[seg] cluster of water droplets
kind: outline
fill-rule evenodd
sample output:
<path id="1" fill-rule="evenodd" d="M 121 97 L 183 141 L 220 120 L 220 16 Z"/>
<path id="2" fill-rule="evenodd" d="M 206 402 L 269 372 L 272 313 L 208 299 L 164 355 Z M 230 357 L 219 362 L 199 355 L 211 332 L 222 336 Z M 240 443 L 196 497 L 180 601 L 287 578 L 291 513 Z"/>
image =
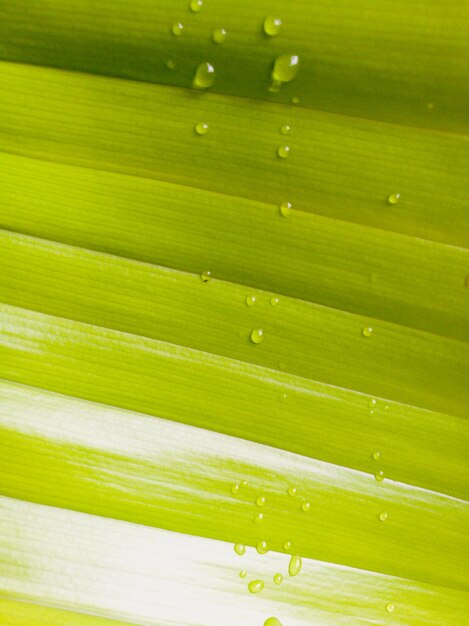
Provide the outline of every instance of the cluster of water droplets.
<path id="1" fill-rule="evenodd" d="M 301 555 L 292 551 L 292 542 L 288 540 L 283 543 L 283 550 L 291 553 L 290 559 L 288 565 L 288 575 L 293 578 L 300 573 L 302 568 L 302 560 Z M 254 505 L 258 510 L 253 517 L 253 522 L 257 524 L 263 524 L 265 518 L 263 510 L 268 507 L 269 501 L 267 496 L 261 493 L 256 495 L 253 499 Z M 300 497 L 298 487 L 291 485 L 286 491 L 287 498 L 300 498 L 299 509 L 305 513 L 309 511 L 311 507 L 310 501 Z M 265 587 L 265 580 L 258 578 L 254 578 L 247 583 L 247 590 L 252 594 L 257 594 L 262 592 Z M 249 487 L 247 481 L 243 480 L 231 486 L 231 493 L 236 496 L 243 495 L 243 491 Z M 269 545 L 264 539 L 260 539 L 255 547 L 256 551 L 259 555 L 265 555 L 269 550 Z M 233 548 L 236 554 L 241 557 L 245 555 L 246 551 L 246 545 L 241 543 L 236 543 Z M 273 574 L 272 581 L 276 587 L 281 585 L 284 579 L 284 574 L 277 572 Z M 248 577 L 248 571 L 242 568 L 239 572 L 239 577 L 244 580 Z M 277 618 L 269 618 L 264 624 L 279 624 Z M 249 491 L 245 491 L 245 495 L 250 496 Z"/>

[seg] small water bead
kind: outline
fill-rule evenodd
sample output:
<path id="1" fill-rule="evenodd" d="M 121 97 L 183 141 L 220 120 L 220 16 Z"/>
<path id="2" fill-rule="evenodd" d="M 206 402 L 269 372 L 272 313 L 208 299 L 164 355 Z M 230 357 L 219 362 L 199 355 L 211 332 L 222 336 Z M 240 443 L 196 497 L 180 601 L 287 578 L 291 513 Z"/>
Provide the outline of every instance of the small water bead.
<path id="1" fill-rule="evenodd" d="M 386 611 L 389 613 L 393 613 L 395 610 L 395 605 L 392 603 L 388 603 L 386 606 Z"/>
<path id="2" fill-rule="evenodd" d="M 207 62 L 198 65 L 195 72 L 193 80 L 192 86 L 197 89 L 207 89 L 213 86 L 215 82 L 216 78 L 216 74 L 215 69 L 211 63 Z"/>
<path id="3" fill-rule="evenodd" d="M 281 30 L 282 22 L 280 18 L 270 15 L 265 18 L 263 27 L 265 34 L 271 37 L 277 36 Z"/>
<path id="4" fill-rule="evenodd" d="M 280 132 L 282 135 L 286 135 L 290 134 L 291 128 L 290 126 L 286 124 L 281 127 L 280 128 Z"/>
<path id="5" fill-rule="evenodd" d="M 205 283 L 211 282 L 210 281 L 212 277 L 212 276 L 210 271 L 204 271 L 200 276 L 201 280 Z"/>
<path id="6" fill-rule="evenodd" d="M 259 496 L 256 500 L 256 505 L 260 507 L 265 506 L 266 502 L 266 497 L 264 496 Z"/>
<path id="7" fill-rule="evenodd" d="M 253 594 L 261 592 L 264 588 L 264 582 L 261 580 L 255 580 L 248 583 L 248 590 Z"/>
<path id="8" fill-rule="evenodd" d="M 184 29 L 184 25 L 180 22 L 173 24 L 171 30 L 174 36 L 181 36 Z"/>
<path id="9" fill-rule="evenodd" d="M 291 541 L 288 541 L 283 544 L 284 551 L 285 550 L 287 551 L 291 549 L 292 545 Z"/>
<path id="10" fill-rule="evenodd" d="M 304 501 L 301 505 L 301 509 L 304 513 L 305 512 L 309 511 L 311 507 L 311 503 L 308 501 Z"/>
<path id="11" fill-rule="evenodd" d="M 234 550 L 239 556 L 243 556 L 245 554 L 246 548 L 244 544 L 242 544 L 238 543 L 234 545 Z"/>
<path id="12" fill-rule="evenodd" d="M 286 218 L 290 216 L 292 212 L 292 205 L 290 202 L 286 201 L 280 205 L 280 213 L 282 217 Z"/>
<path id="13" fill-rule="evenodd" d="M 297 495 L 298 491 L 297 487 L 292 486 L 288 488 L 287 492 L 289 496 L 294 497 Z"/>
<path id="14" fill-rule="evenodd" d="M 375 473 L 374 477 L 377 482 L 383 482 L 384 478 L 384 473 L 383 471 L 379 471 Z"/>
<path id="15" fill-rule="evenodd" d="M 220 28 L 213 31 L 212 36 L 214 43 L 221 44 L 225 41 L 227 33 L 226 29 Z"/>
<path id="16" fill-rule="evenodd" d="M 287 400 L 288 396 L 286 393 L 282 393 L 281 396 L 281 401 L 283 402 Z"/>
<path id="17" fill-rule="evenodd" d="M 375 451 L 372 456 L 373 459 L 377 461 L 378 460 L 380 459 L 381 455 L 380 451 Z"/>
<path id="18" fill-rule="evenodd" d="M 263 329 L 254 329 L 251 333 L 250 338 L 251 336 L 251 341 L 255 344 L 259 344 L 263 342 L 264 340 L 264 333 Z"/>
<path id="19" fill-rule="evenodd" d="M 199 135 L 201 136 L 207 134 L 208 130 L 209 130 L 209 126 L 207 123 L 203 122 L 198 122 L 195 126 L 195 132 Z"/>
<path id="20" fill-rule="evenodd" d="M 377 400 L 375 399 L 370 399 L 368 403 L 368 405 L 371 409 L 372 408 L 376 407 L 377 403 Z"/>
<path id="21" fill-rule="evenodd" d="M 272 75 L 273 81 L 278 81 L 281 83 L 290 82 L 298 75 L 300 60 L 298 55 L 282 54 L 275 59 Z"/>
<path id="22" fill-rule="evenodd" d="M 268 87 L 268 91 L 272 93 L 279 93 L 281 89 L 282 84 L 281 81 L 276 80 L 272 80 L 272 82 L 270 86 Z"/>
<path id="23" fill-rule="evenodd" d="M 277 618 L 273 617 L 269 617 L 264 623 L 264 626 L 282 626 L 282 624 Z"/>
<path id="24" fill-rule="evenodd" d="M 289 564 L 289 568 L 288 568 L 290 576 L 295 576 L 299 574 L 301 570 L 302 566 L 302 560 L 300 555 L 292 555 Z"/>
<path id="25" fill-rule="evenodd" d="M 246 579 L 247 574 L 247 570 L 241 570 L 239 573 L 240 578 L 244 579 L 245 577 Z"/>
<path id="26" fill-rule="evenodd" d="M 248 485 L 248 481 L 246 480 L 242 480 L 240 484 L 243 487 L 247 487 Z"/>
<path id="27" fill-rule="evenodd" d="M 389 195 L 387 200 L 390 205 L 396 205 L 400 200 L 400 193 L 394 193 Z"/>
<path id="28" fill-rule="evenodd" d="M 290 147 L 285 145 L 281 146 L 279 146 L 277 150 L 277 154 L 280 158 L 284 159 L 288 158 L 288 157 L 290 153 Z"/>
<path id="29" fill-rule="evenodd" d="M 233 494 L 237 494 L 239 493 L 240 485 L 238 484 L 236 484 L 232 486 L 231 491 Z"/>
<path id="30" fill-rule="evenodd" d="M 167 68 L 171 70 L 174 70 L 176 66 L 176 63 L 172 60 L 167 60 L 166 65 Z"/>
<path id="31" fill-rule="evenodd" d="M 379 519 L 380 521 L 385 522 L 388 518 L 388 513 L 386 512 L 382 512 L 381 514 L 380 512 Z"/>
<path id="32" fill-rule="evenodd" d="M 370 337 L 373 333 L 373 328 L 371 327 L 366 327 L 362 329 L 362 335 L 365 337 Z"/>
<path id="33" fill-rule="evenodd" d="M 282 583 L 283 579 L 283 575 L 279 573 L 276 573 L 273 578 L 274 582 L 276 585 L 280 585 Z"/>
<path id="34" fill-rule="evenodd" d="M 189 4 L 191 12 L 200 12 L 203 6 L 203 0 L 191 0 L 190 5 Z"/>
<path id="35" fill-rule="evenodd" d="M 261 524 L 264 519 L 264 515 L 263 513 L 259 513 L 254 516 L 254 522 L 257 524 Z"/>
<path id="36" fill-rule="evenodd" d="M 253 307 L 256 303 L 256 297 L 254 296 L 247 296 L 245 300 L 247 306 L 249 307 Z"/>
<path id="37" fill-rule="evenodd" d="M 270 302 L 272 306 L 276 306 L 278 305 L 280 301 L 279 298 L 275 297 L 274 297 L 272 298 L 271 298 Z"/>
<path id="38" fill-rule="evenodd" d="M 265 554 L 268 552 L 268 548 L 267 543 L 266 541 L 261 541 L 257 544 L 256 549 L 259 554 Z"/>

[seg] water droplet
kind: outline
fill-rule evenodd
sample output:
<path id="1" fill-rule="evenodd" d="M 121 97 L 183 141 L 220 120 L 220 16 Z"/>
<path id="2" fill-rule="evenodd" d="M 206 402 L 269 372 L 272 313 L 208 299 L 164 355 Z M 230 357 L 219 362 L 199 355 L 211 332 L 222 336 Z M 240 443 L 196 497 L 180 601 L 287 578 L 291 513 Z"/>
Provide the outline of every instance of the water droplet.
<path id="1" fill-rule="evenodd" d="M 233 494 L 237 494 L 239 492 L 240 486 L 239 484 L 236 484 L 232 486 L 231 491 Z"/>
<path id="2" fill-rule="evenodd" d="M 288 541 L 283 544 L 283 548 L 287 551 L 291 549 L 292 545 L 291 541 Z"/>
<path id="3" fill-rule="evenodd" d="M 264 626 L 282 626 L 282 624 L 278 619 L 274 617 L 270 617 L 264 622 Z"/>
<path id="4" fill-rule="evenodd" d="M 254 516 L 254 521 L 256 524 L 260 524 L 264 519 L 264 515 L 263 513 L 259 513 Z"/>
<path id="5" fill-rule="evenodd" d="M 209 125 L 207 123 L 203 122 L 198 122 L 195 126 L 195 132 L 199 135 L 206 135 L 209 129 Z"/>
<path id="6" fill-rule="evenodd" d="M 298 491 L 297 488 L 297 487 L 292 486 L 288 488 L 287 492 L 289 496 L 294 497 L 296 496 Z"/>
<path id="7" fill-rule="evenodd" d="M 208 283 L 211 280 L 212 276 L 210 271 L 205 271 L 200 275 L 201 279 L 204 283 Z"/>
<path id="8" fill-rule="evenodd" d="M 244 544 L 243 544 L 238 543 L 234 545 L 234 550 L 236 553 L 237 554 L 241 556 L 245 554 L 246 548 Z"/>
<path id="9" fill-rule="evenodd" d="M 275 297 L 271 298 L 270 302 L 272 306 L 276 306 L 278 305 L 280 301 L 278 297 Z"/>
<path id="10" fill-rule="evenodd" d="M 271 37 L 278 35 L 281 29 L 282 24 L 282 20 L 279 18 L 270 15 L 265 18 L 263 27 L 265 34 Z"/>
<path id="11" fill-rule="evenodd" d="M 198 65 L 195 72 L 193 80 L 192 86 L 197 89 L 206 89 L 212 87 L 215 82 L 216 78 L 216 74 L 215 69 L 212 64 L 206 62 Z"/>
<path id="12" fill-rule="evenodd" d="M 388 196 L 388 203 L 391 205 L 396 205 L 400 200 L 400 193 L 393 193 Z"/>
<path id="13" fill-rule="evenodd" d="M 246 480 L 242 480 L 240 484 L 243 487 L 247 487 L 248 485 L 248 481 Z"/>
<path id="14" fill-rule="evenodd" d="M 281 146 L 279 146 L 277 150 L 277 153 L 280 158 L 285 159 L 289 156 L 290 152 L 290 147 L 285 145 Z"/>
<path id="15" fill-rule="evenodd" d="M 392 603 L 388 603 L 386 606 L 386 611 L 389 613 L 393 613 L 395 610 L 395 605 Z"/>
<path id="16" fill-rule="evenodd" d="M 381 455 L 380 451 L 375 451 L 372 456 L 373 459 L 375 460 L 379 460 L 381 456 Z"/>
<path id="17" fill-rule="evenodd" d="M 288 397 L 286 393 L 282 393 L 280 398 L 282 402 L 286 401 Z"/>
<path id="18" fill-rule="evenodd" d="M 383 482 L 384 478 L 384 472 L 382 471 L 377 471 L 374 476 L 376 481 L 379 482 Z"/>
<path id="19" fill-rule="evenodd" d="M 387 411 L 389 410 L 389 405 L 385 404 L 387 405 L 384 405 L 384 410 Z"/>
<path id="20" fill-rule="evenodd" d="M 272 73 L 272 80 L 283 83 L 292 81 L 296 77 L 298 73 L 300 60 L 298 55 L 282 54 L 277 57 L 274 62 L 274 67 Z"/>
<path id="21" fill-rule="evenodd" d="M 256 500 L 256 505 L 260 507 L 265 506 L 266 502 L 266 500 L 265 496 L 259 496 Z"/>
<path id="22" fill-rule="evenodd" d="M 282 84 L 281 81 L 273 80 L 270 86 L 268 87 L 268 91 L 272 93 L 279 93 L 281 89 Z"/>
<path id="23" fill-rule="evenodd" d="M 280 585 L 282 583 L 283 579 L 283 575 L 279 573 L 276 573 L 273 578 L 274 582 L 276 585 Z"/>
<path id="24" fill-rule="evenodd" d="M 366 327 L 362 329 L 362 335 L 365 337 L 369 337 L 371 336 L 373 332 L 373 328 L 371 327 Z"/>
<path id="25" fill-rule="evenodd" d="M 380 512 L 379 519 L 380 521 L 385 522 L 388 518 L 388 513 L 386 512 L 382 512 L 381 514 Z"/>
<path id="26" fill-rule="evenodd" d="M 291 128 L 290 126 L 286 124 L 280 127 L 280 132 L 282 135 L 286 135 L 290 134 Z"/>
<path id="27" fill-rule="evenodd" d="M 311 507 L 311 503 L 308 501 L 304 501 L 301 505 L 301 510 L 305 512 L 309 511 Z"/>
<path id="28" fill-rule="evenodd" d="M 190 5 L 190 10 L 193 12 L 198 12 L 202 9 L 203 5 L 203 0 L 191 0 Z"/>
<path id="29" fill-rule="evenodd" d="M 226 29 L 220 28 L 213 31 L 212 36 L 214 43 L 221 44 L 225 41 L 227 33 Z"/>
<path id="30" fill-rule="evenodd" d="M 264 582 L 261 580 L 256 580 L 249 582 L 248 587 L 249 591 L 254 594 L 257 593 L 261 592 L 264 588 Z"/>
<path id="31" fill-rule="evenodd" d="M 264 338 L 264 333 L 263 329 L 254 329 L 251 333 L 251 341 L 256 344 L 259 344 L 263 342 Z"/>
<path id="32" fill-rule="evenodd" d="M 375 399 L 370 399 L 368 403 L 368 406 L 371 408 L 375 407 L 377 404 L 377 400 Z"/>
<path id="33" fill-rule="evenodd" d="M 300 555 L 292 555 L 289 564 L 289 572 L 290 576 L 295 576 L 299 574 L 301 570 L 302 566 L 302 560 Z"/>
<path id="34" fill-rule="evenodd" d="M 294 96 L 291 101 L 293 103 L 291 104 L 298 105 L 300 102 L 300 98 L 298 96 Z"/>
<path id="35" fill-rule="evenodd" d="M 176 65 L 176 63 L 172 60 L 167 60 L 166 65 L 167 68 L 171 70 L 175 69 Z"/>
<path id="36" fill-rule="evenodd" d="M 266 541 L 261 541 L 257 544 L 256 549 L 259 554 L 265 554 L 268 552 L 268 548 L 267 543 Z"/>
<path id="37" fill-rule="evenodd" d="M 286 201 L 280 205 L 280 213 L 282 217 L 286 218 L 290 216 L 292 211 L 292 205 L 290 202 Z"/>
<path id="38" fill-rule="evenodd" d="M 180 22 L 173 24 L 171 30 L 173 34 L 173 35 L 178 36 L 182 35 L 184 28 L 183 24 Z"/>
<path id="39" fill-rule="evenodd" d="M 247 570 L 241 570 L 239 573 L 240 578 L 244 579 L 245 577 L 246 579 L 247 574 Z"/>
<path id="40" fill-rule="evenodd" d="M 256 297 L 254 296 L 247 296 L 245 301 L 247 306 L 249 307 L 253 307 L 256 303 Z"/>

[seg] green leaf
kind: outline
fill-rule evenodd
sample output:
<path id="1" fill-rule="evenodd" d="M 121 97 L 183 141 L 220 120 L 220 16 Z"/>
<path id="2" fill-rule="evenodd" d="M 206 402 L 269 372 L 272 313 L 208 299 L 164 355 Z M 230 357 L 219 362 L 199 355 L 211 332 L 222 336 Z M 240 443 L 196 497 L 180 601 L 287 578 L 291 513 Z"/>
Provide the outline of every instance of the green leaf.
<path id="1" fill-rule="evenodd" d="M 267 626 L 322 625 L 461 626 L 468 611 L 468 487 L 469 252 L 467 100 L 469 80 L 468 6 L 460 0 L 444 6 L 438 0 L 329 2 L 238 0 L 173 1 L 4 0 L 0 4 L 0 620 L 6 626 L 138 624 L 152 626 Z M 293 80 L 279 84 L 278 55 L 299 55 L 299 73 Z M 191 88 L 200 63 L 212 63 L 217 78 L 209 90 Z M 276 37 L 262 31 L 268 15 L 283 21 Z M 303 559 L 300 574 L 288 569 L 291 557 Z M 249 583 L 263 581 L 263 591 L 250 594 Z M 213 35 L 220 28 L 227 30 L 223 41 Z"/>

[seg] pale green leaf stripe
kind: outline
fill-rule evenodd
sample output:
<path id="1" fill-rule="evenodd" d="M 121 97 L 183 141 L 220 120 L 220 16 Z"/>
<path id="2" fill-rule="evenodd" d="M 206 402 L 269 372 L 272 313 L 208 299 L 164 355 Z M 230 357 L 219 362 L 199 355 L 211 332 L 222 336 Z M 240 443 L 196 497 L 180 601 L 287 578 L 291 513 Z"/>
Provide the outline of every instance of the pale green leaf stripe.
<path id="1" fill-rule="evenodd" d="M 0 301 L 17 306 L 165 341 L 289 372 L 301 376 L 433 410 L 467 417 L 469 356 L 469 345 L 465 343 L 282 296 L 274 307 L 271 302 L 275 295 L 240 285 L 216 280 L 204 283 L 199 276 L 12 233 L 0 231 L 0 265 L 3 277 L 0 287 Z M 257 346 L 251 339 L 251 333 L 259 328 L 263 330 L 265 339 Z M 257 299 L 255 307 L 246 306 L 246 298 L 251 295 Z M 372 327 L 371 336 L 363 336 L 363 330 Z"/>
<path id="2" fill-rule="evenodd" d="M 50 0 L 33 3 L 29 0 L 3 0 L 0 6 L 0 54 L 3 59 L 40 64 L 189 87 L 197 64 L 209 61 L 216 67 L 217 79 L 213 89 L 226 94 L 289 103 L 293 95 L 301 97 L 301 105 L 363 117 L 375 117 L 409 124 L 459 130 L 468 128 L 466 104 L 469 97 L 469 14 L 467 1 L 457 0 L 443 4 L 438 0 L 384 0 L 377 4 L 371 0 L 310 1 L 306 0 L 237 0 L 235 4 L 221 0 L 205 0 L 203 9 L 197 14 L 189 12 L 189 0 L 115 0 L 97 3 L 90 0 Z M 301 67 L 298 77 L 276 94 L 267 92 L 274 57 L 281 53 L 300 54 Z M 268 14 L 284 20 L 279 37 L 269 38 L 263 35 L 262 24 Z M 224 28 L 228 34 L 223 45 L 213 44 L 212 35 L 215 28 Z M 181 38 L 171 34 L 171 26 L 179 21 L 185 26 Z M 176 64 L 175 70 L 169 70 L 166 65 L 169 59 Z"/>
<path id="3" fill-rule="evenodd" d="M 153 180 L 35 160 L 0 153 L 0 223 L 4 228 L 192 272 L 210 270 L 215 277 L 256 287 L 459 339 L 469 340 L 469 310 L 465 278 L 469 270 L 469 251 L 294 210 L 288 221 L 282 218 L 276 206 Z"/>
<path id="4" fill-rule="evenodd" d="M 199 95 L 186 90 L 2 62 L 0 66 L 0 150 L 20 155 L 146 177 L 246 198 L 277 206 L 289 200 L 296 209 L 463 246 L 469 239 L 467 212 L 469 145 L 467 137 L 428 131 L 224 96 L 211 93 Z M 210 125 L 209 133 L 201 138 L 194 132 L 194 125 L 202 120 Z M 291 147 L 291 156 L 283 160 L 277 156 L 277 148 L 286 143 Z M 286 122 L 293 127 L 287 143 L 278 130 Z M 401 193 L 401 201 L 393 206 L 386 204 L 391 193 Z"/>
<path id="5" fill-rule="evenodd" d="M 14 500 L 0 498 L 1 551 L 3 563 L 0 590 L 5 595 L 47 603 L 59 607 L 92 612 L 98 615 L 127 620 L 147 626 L 236 626 L 246 624 L 262 626 L 268 616 L 277 616 L 286 626 L 306 626 L 312 623 L 322 626 L 375 624 L 405 626 L 459 626 L 467 613 L 468 593 L 304 559 L 301 573 L 292 579 L 287 574 L 288 556 L 273 552 L 260 556 L 250 549 L 242 558 L 235 554 L 230 544 Z M 247 580 L 265 579 L 265 590 L 253 596 L 247 590 Z M 286 574 L 284 582 L 278 587 L 271 580 L 276 571 Z M 242 567 L 249 572 L 246 580 L 240 579 L 238 572 Z M 394 604 L 394 611 L 390 614 L 385 607 Z"/>
<path id="6" fill-rule="evenodd" d="M 380 468 L 389 478 L 466 498 L 468 494 L 466 448 L 469 424 L 467 420 L 378 399 L 356 393 L 250 364 L 157 341 L 47 316 L 7 306 L 1 306 L 0 376 L 11 380 L 138 411 L 222 432 L 371 473 L 376 472 L 376 464 L 371 455 L 378 450 L 381 454 Z"/>
<path id="7" fill-rule="evenodd" d="M 191 534 L 255 546 L 263 539 L 273 551 L 284 551 L 284 541 L 292 541 L 292 551 L 309 557 L 423 581 L 466 589 L 467 551 L 464 547 L 465 532 L 469 523 L 469 505 L 464 501 L 388 480 L 377 484 L 373 476 L 206 430 L 47 393 L 34 389 L 3 383 L 0 387 L 0 457 L 1 493 L 8 496 Z M 232 487 L 244 480 L 249 484 L 232 494 Z M 286 493 L 292 485 L 299 491 L 295 497 Z M 257 506 L 258 496 L 266 497 L 265 505 Z M 265 518 L 258 524 L 253 518 L 261 512 Z M 305 502 L 310 502 L 310 511 L 301 509 Z"/>
<path id="8" fill-rule="evenodd" d="M 31 602 L 22 602 L 15 600 L 5 598 L 0 596 L 0 623 L 4 626 L 113 626 L 133 626 L 128 622 L 118 621 L 83 613 L 79 613 L 72 610 L 64 610 L 46 606 L 42 606 Z M 42 598 L 38 598 L 39 603 Z"/>

